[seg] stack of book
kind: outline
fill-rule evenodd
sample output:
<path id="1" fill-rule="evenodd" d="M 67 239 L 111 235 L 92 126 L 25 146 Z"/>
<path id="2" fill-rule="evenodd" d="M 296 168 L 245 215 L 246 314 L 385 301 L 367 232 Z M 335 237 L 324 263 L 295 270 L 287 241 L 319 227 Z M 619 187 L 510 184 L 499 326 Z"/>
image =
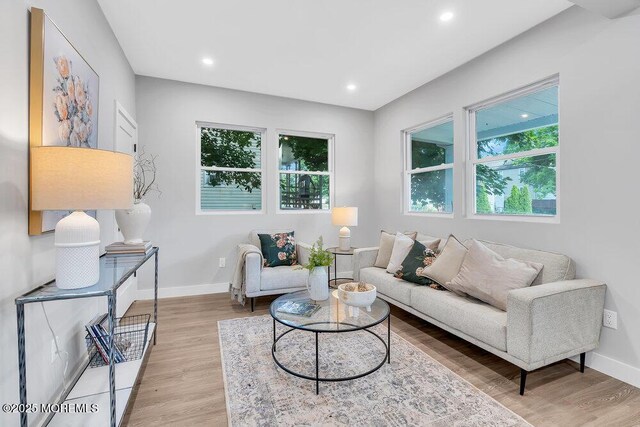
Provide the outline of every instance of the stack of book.
<path id="1" fill-rule="evenodd" d="M 109 349 L 110 347 L 109 334 L 102 325 L 102 322 L 106 317 L 105 313 L 97 316 L 88 324 L 85 327 L 97 351 L 105 364 L 109 364 Z M 114 342 L 114 362 L 118 363 L 126 361 L 125 357 L 118 344 Z"/>
<path id="2" fill-rule="evenodd" d="M 126 244 L 123 242 L 115 242 L 105 247 L 106 253 L 114 255 L 119 254 L 145 254 L 152 246 L 151 241 L 145 241 L 139 244 Z"/>

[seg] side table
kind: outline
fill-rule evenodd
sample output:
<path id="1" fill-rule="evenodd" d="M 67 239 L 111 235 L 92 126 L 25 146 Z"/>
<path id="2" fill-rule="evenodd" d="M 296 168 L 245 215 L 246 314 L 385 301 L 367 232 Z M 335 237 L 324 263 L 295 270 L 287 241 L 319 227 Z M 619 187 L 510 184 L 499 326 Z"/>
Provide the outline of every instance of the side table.
<path id="1" fill-rule="evenodd" d="M 338 256 L 353 256 L 355 248 L 356 247 L 352 247 L 348 250 L 342 250 L 337 247 L 331 247 L 326 249 L 334 255 L 334 277 L 335 278 L 331 279 L 330 268 L 329 266 L 329 272 L 328 276 L 329 278 L 328 283 L 329 287 L 336 288 L 339 280 L 353 280 L 353 277 L 337 277 L 337 260 Z M 331 285 L 333 281 L 333 286 Z"/>

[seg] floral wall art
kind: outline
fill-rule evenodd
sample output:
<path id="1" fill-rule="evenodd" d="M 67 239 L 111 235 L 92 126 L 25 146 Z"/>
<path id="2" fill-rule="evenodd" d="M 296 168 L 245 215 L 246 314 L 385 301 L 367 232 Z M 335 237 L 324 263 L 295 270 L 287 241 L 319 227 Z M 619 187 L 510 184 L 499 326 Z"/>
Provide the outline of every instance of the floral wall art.
<path id="1" fill-rule="evenodd" d="M 31 59 L 30 82 L 30 146 L 50 145 L 86 148 L 98 148 L 98 116 L 99 76 L 84 59 L 62 32 L 41 9 L 31 8 Z M 30 211 L 29 224 L 29 233 L 33 235 L 53 230 L 57 222 L 70 212 L 64 211 Z M 96 212 L 87 212 L 94 217 Z"/>

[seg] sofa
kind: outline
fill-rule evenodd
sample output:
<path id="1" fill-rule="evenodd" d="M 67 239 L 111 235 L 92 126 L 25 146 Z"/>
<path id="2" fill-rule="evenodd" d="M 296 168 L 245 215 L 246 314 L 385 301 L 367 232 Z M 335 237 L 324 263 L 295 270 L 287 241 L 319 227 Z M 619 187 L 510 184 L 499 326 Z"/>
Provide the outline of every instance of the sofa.
<path id="1" fill-rule="evenodd" d="M 396 278 L 385 270 L 374 266 L 378 251 L 377 247 L 363 248 L 354 250 L 353 265 L 354 279 L 370 283 L 376 286 L 380 298 L 417 316 L 520 367 L 520 395 L 524 394 L 527 373 L 536 369 L 573 356 L 580 355 L 580 370 L 584 373 L 585 353 L 598 347 L 603 315 L 606 286 L 602 281 L 575 278 L 575 264 L 569 256 L 548 252 L 521 248 L 497 243 L 480 241 L 487 247 L 505 258 L 512 258 L 543 264 L 542 270 L 530 287 L 509 291 L 507 298 L 507 310 L 503 311 L 471 297 L 459 296 L 451 292 L 418 285 Z M 431 236 L 418 235 L 417 240 L 434 240 Z"/>
<path id="2" fill-rule="evenodd" d="M 253 312 L 255 308 L 255 298 L 261 296 L 282 294 L 307 289 L 308 270 L 299 267 L 300 264 L 307 264 L 310 254 L 311 246 L 297 241 L 296 246 L 296 252 L 299 265 L 291 266 L 263 267 L 261 263 L 262 259 L 258 253 L 248 253 L 245 260 L 244 275 L 244 282 L 246 285 L 246 297 L 250 298 L 251 308 Z M 257 252 L 261 252 L 261 245 L 258 234 L 272 234 L 290 231 L 293 229 L 278 229 L 274 230 L 254 230 L 249 233 L 249 243 L 254 246 Z"/>

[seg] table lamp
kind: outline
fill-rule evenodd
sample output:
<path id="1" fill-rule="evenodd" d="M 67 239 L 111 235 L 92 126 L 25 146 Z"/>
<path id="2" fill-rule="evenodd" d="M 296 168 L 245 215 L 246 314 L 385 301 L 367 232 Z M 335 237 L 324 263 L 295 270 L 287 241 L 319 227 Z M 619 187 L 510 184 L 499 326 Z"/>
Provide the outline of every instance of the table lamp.
<path id="1" fill-rule="evenodd" d="M 342 226 L 339 232 L 339 249 L 345 251 L 350 250 L 350 231 L 349 226 L 357 226 L 358 220 L 358 207 L 337 207 L 332 209 L 332 221 L 333 225 Z"/>
<path id="2" fill-rule="evenodd" d="M 84 210 L 110 209 L 127 209 L 133 205 L 133 161 L 130 155 L 116 152 L 96 149 L 55 146 L 31 147 L 30 155 L 31 181 L 31 210 L 73 210 L 74 212 L 60 220 L 55 228 L 56 268 L 56 286 L 63 289 L 75 289 L 95 285 L 99 279 L 99 259 L 100 227 L 98 221 L 85 213 Z"/>

